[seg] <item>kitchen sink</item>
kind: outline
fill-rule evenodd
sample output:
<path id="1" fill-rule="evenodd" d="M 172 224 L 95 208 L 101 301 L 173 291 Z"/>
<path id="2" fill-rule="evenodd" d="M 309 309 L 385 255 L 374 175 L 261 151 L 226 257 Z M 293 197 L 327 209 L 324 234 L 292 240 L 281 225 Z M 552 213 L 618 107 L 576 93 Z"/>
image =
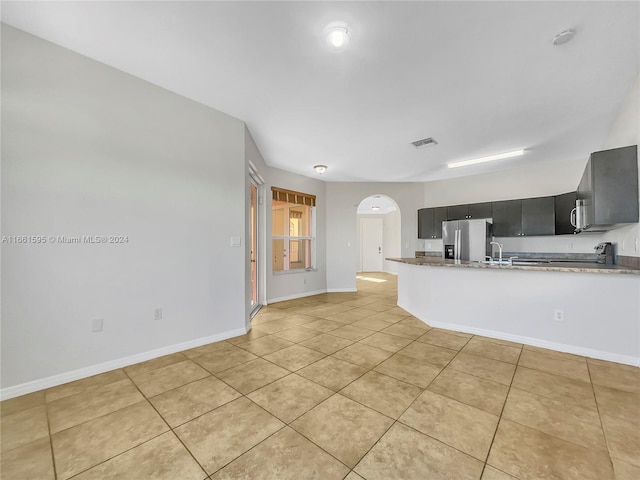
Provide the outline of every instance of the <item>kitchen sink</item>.
<path id="1" fill-rule="evenodd" d="M 531 266 L 548 264 L 551 262 L 547 261 L 537 261 L 517 260 L 513 260 L 512 264 L 514 265 L 523 266 Z"/>
<path id="2" fill-rule="evenodd" d="M 498 260 L 494 260 L 488 261 L 490 260 L 486 260 L 482 261 L 477 261 L 477 263 L 479 263 L 489 265 L 511 265 L 511 262 L 508 260 L 504 260 L 500 261 Z"/>

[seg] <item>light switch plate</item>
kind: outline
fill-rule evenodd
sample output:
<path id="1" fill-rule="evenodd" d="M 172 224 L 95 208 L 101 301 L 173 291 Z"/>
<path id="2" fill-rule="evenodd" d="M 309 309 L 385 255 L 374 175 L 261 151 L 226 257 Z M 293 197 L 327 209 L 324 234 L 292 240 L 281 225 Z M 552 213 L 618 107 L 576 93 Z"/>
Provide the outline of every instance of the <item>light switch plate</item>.
<path id="1" fill-rule="evenodd" d="M 241 245 L 241 237 L 231 237 L 230 241 L 231 247 L 240 247 Z"/>
<path id="2" fill-rule="evenodd" d="M 103 319 L 99 318 L 100 319 L 93 319 L 92 322 L 92 332 L 99 332 L 103 330 Z"/>

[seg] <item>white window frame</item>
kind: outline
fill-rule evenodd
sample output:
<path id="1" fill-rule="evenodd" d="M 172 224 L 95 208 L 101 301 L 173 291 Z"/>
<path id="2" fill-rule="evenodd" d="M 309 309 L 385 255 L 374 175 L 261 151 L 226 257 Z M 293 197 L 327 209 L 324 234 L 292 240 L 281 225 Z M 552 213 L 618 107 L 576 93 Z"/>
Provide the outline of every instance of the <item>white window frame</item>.
<path id="1" fill-rule="evenodd" d="M 273 247 L 273 240 L 283 240 L 285 256 L 283 266 L 283 270 L 273 270 L 273 275 L 291 274 L 300 273 L 317 270 L 316 265 L 316 206 L 309 206 L 310 212 L 310 236 L 272 235 L 272 249 Z M 311 266 L 307 268 L 290 269 L 289 245 L 291 240 L 295 241 L 300 240 L 310 240 L 310 248 Z M 272 206 L 272 216 L 275 208 L 283 208 L 284 212 L 285 226 L 288 226 L 289 212 L 290 208 L 295 207 L 297 204 L 287 203 L 281 206 Z"/>

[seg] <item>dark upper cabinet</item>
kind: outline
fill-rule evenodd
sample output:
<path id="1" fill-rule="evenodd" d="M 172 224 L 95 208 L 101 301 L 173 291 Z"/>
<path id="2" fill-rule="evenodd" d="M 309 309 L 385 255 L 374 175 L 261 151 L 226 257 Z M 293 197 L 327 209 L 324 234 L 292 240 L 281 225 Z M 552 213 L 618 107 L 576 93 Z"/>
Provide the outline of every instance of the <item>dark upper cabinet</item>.
<path id="1" fill-rule="evenodd" d="M 434 211 L 434 223 L 433 232 L 434 238 L 442 238 L 442 222 L 447 220 L 447 207 L 437 207 L 433 209 Z"/>
<path id="2" fill-rule="evenodd" d="M 451 206 L 447 207 L 447 220 L 454 220 L 487 218 L 491 218 L 492 214 L 492 203 L 490 202 L 482 203 Z"/>
<path id="3" fill-rule="evenodd" d="M 469 218 L 477 219 L 484 218 L 492 218 L 492 202 L 488 202 L 484 203 L 480 203 L 472 204 L 468 205 L 468 212 Z"/>
<path id="4" fill-rule="evenodd" d="M 447 219 L 447 207 L 438 207 L 434 208 L 425 208 L 418 210 L 418 238 L 423 239 L 429 239 L 442 238 L 442 222 Z"/>
<path id="5" fill-rule="evenodd" d="M 434 215 L 434 209 L 428 208 L 418 209 L 418 238 L 421 239 L 432 238 L 427 236 L 433 227 Z"/>
<path id="6" fill-rule="evenodd" d="M 522 235 L 522 200 L 510 200 L 506 201 L 492 202 L 493 235 L 497 237 L 513 237 Z"/>
<path id="7" fill-rule="evenodd" d="M 571 223 L 571 211 L 576 207 L 577 192 L 571 192 L 564 194 L 555 196 L 555 235 L 570 234 L 574 234 L 575 228 Z"/>
<path id="8" fill-rule="evenodd" d="M 468 205 L 458 205 L 454 206 L 447 206 L 447 220 L 459 220 L 468 218 Z"/>
<path id="9" fill-rule="evenodd" d="M 585 216 L 587 225 L 596 227 L 589 230 L 598 231 L 598 227 L 605 227 L 620 224 L 636 223 L 639 219 L 637 146 L 631 146 L 592 153 L 586 167 L 578 189 L 578 199 L 583 200 L 585 207 Z"/>
<path id="10" fill-rule="evenodd" d="M 555 231 L 555 208 L 554 197 L 547 197 L 531 198 L 522 200 L 522 234 L 527 236 L 540 235 L 554 235 Z"/>
<path id="11" fill-rule="evenodd" d="M 553 235 L 555 231 L 555 210 L 554 197 L 541 197 L 519 200 L 513 200 L 493 202 L 492 207 L 493 229 L 493 235 L 497 237 L 532 236 L 539 235 Z"/>

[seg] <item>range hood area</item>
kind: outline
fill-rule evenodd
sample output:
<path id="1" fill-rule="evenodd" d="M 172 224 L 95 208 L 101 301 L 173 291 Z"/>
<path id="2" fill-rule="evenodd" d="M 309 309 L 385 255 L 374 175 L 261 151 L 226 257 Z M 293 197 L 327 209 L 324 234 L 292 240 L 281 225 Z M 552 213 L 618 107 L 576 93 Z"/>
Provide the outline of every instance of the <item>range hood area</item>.
<path id="1" fill-rule="evenodd" d="M 591 153 L 577 191 L 576 207 L 572 212 L 571 222 L 575 228 L 575 233 L 588 232 L 604 232 L 622 226 L 640 222 L 639 203 L 638 174 L 638 160 L 637 145 Z"/>

